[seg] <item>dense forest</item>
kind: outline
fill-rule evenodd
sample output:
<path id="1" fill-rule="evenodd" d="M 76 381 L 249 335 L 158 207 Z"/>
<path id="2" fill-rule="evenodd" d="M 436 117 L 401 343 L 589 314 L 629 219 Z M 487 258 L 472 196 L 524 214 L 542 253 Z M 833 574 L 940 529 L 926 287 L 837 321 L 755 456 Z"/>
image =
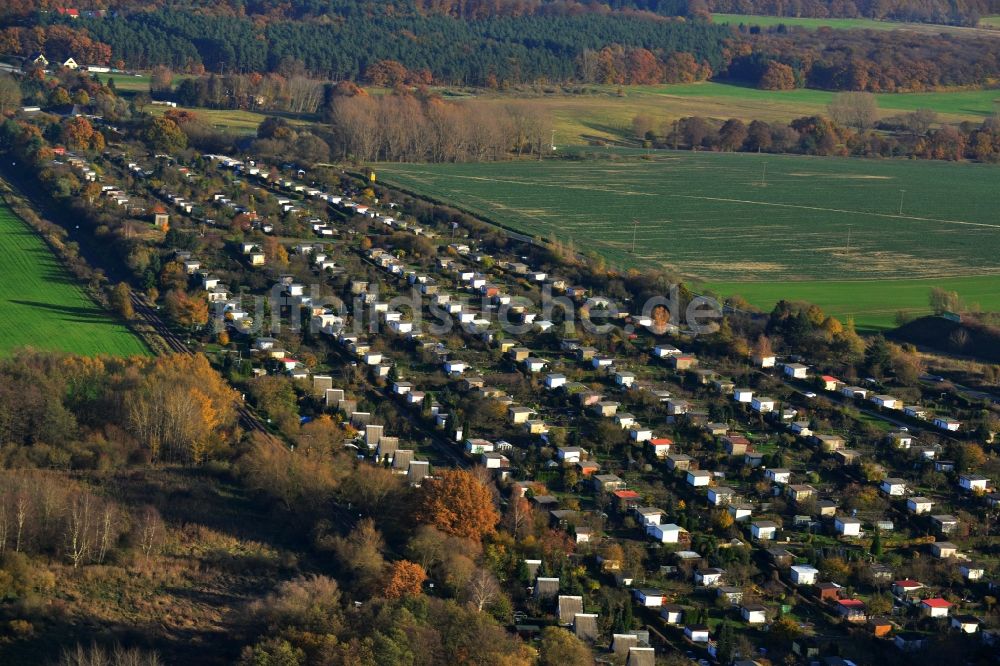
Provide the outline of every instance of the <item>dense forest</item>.
<path id="1" fill-rule="evenodd" d="M 199 16 L 177 11 L 165 11 L 112 19 L 82 20 L 78 23 L 96 39 L 111 46 L 114 55 L 135 68 L 163 64 L 181 69 L 199 65 L 214 73 L 275 71 L 286 61 L 300 61 L 311 74 L 331 79 L 360 79 L 369 66 L 381 60 L 397 60 L 412 70 L 429 70 L 438 83 L 483 85 L 491 74 L 502 81 L 570 80 L 577 76 L 577 58 L 586 50 L 599 50 L 611 44 L 646 49 L 664 57 L 676 52 L 685 52 L 716 70 L 724 63 L 728 29 L 703 23 L 690 24 L 654 21 L 628 16 L 549 16 L 463 21 L 441 16 L 377 17 L 348 17 L 339 23 L 273 22 L 261 29 L 248 18 Z"/>
<path id="2" fill-rule="evenodd" d="M 527 83 L 583 82 L 619 85 L 671 83 L 718 78 L 768 89 L 807 87 L 834 90 L 890 91 L 923 90 L 942 86 L 987 85 L 1000 75 L 1000 56 L 992 39 L 983 36 L 921 35 L 900 31 L 826 30 L 812 31 L 778 28 L 761 32 L 711 24 L 707 13 L 693 5 L 681 8 L 674 2 L 628 2 L 572 8 L 573 3 L 398 0 L 375 7 L 369 2 L 312 2 L 199 5 L 185 10 L 172 1 L 152 10 L 104 13 L 86 10 L 75 20 L 51 11 L 28 18 L 8 14 L 0 31 L 0 53 L 26 57 L 42 51 L 53 61 L 72 56 L 80 63 L 144 69 L 159 65 L 196 74 L 279 74 L 286 78 L 365 82 L 384 86 L 428 84 L 497 87 Z M 865 8 L 846 2 L 825 12 L 833 15 L 872 14 Z M 207 90 L 185 90 L 181 99 L 218 97 Z M 819 10 L 774 7 L 767 10 L 820 16 Z M 720 8 L 750 13 L 758 8 L 749 3 Z M 252 108 L 252 102 L 214 102 L 209 105 Z M 976 12 L 990 8 L 956 4 L 954 12 Z M 662 15 L 681 12 L 695 19 Z"/>
<path id="3" fill-rule="evenodd" d="M 137 0 L 81 0 L 73 5 L 83 11 L 139 12 L 164 7 L 173 7 L 200 14 L 223 16 L 249 16 L 267 20 L 301 20 L 385 14 L 394 16 L 418 14 L 447 16 L 466 19 L 479 19 L 503 16 L 515 17 L 621 13 L 654 16 L 707 16 L 709 12 L 752 14 L 797 17 L 864 17 L 885 20 L 910 21 L 974 26 L 981 16 L 1000 13 L 1000 4 L 995 0 L 798 0 L 789 3 L 779 0 L 606 0 L 602 2 L 586 0 L 383 0 L 377 3 L 370 0 L 299 0 L 295 2 L 282 2 L 275 0 L 199 0 L 148 2 Z M 63 5 L 49 0 L 11 0 L 0 7 L 0 17 L 27 17 L 39 12 L 52 11 Z"/>
<path id="4" fill-rule="evenodd" d="M 129 13 L 170 6 L 194 13 L 233 16 L 250 16 L 271 20 L 295 20 L 382 14 L 396 15 L 417 13 L 445 15 L 460 18 L 481 18 L 501 16 L 574 15 L 585 13 L 604 14 L 615 11 L 665 16 L 683 15 L 689 11 L 689 0 L 607 0 L 603 2 L 583 0 L 298 0 L 294 3 L 275 0 L 199 0 L 147 2 L 143 0 L 81 0 L 73 5 L 83 12 L 99 12 L 103 10 Z M 64 5 L 50 0 L 11 0 L 0 7 L 0 17 L 27 17 L 37 13 L 56 10 Z"/>

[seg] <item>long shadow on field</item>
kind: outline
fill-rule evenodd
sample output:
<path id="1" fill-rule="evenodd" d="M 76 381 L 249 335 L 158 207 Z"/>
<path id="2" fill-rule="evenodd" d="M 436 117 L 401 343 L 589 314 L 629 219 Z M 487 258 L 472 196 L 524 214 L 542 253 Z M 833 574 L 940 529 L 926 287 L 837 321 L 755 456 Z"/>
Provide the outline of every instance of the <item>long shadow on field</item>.
<path id="1" fill-rule="evenodd" d="M 35 301 L 13 299 L 8 302 L 44 310 L 63 315 L 62 321 L 77 323 L 99 323 L 113 325 L 117 323 L 98 308 L 92 307 L 63 306 Z"/>
<path id="2" fill-rule="evenodd" d="M 238 539 L 259 542 L 277 549 L 302 549 L 309 545 L 307 534 L 311 524 L 298 522 L 286 513 L 260 504 L 224 473 L 215 473 L 192 468 L 168 468 L 158 471 L 123 475 L 117 482 L 116 492 L 121 500 L 132 506 L 152 505 L 159 511 L 164 521 L 174 526 L 201 526 Z"/>
<path id="3" fill-rule="evenodd" d="M 581 122 L 582 125 L 596 132 L 603 132 L 611 136 L 613 141 L 624 143 L 634 143 L 627 140 L 622 128 L 605 124 L 593 122 Z M 600 139 L 605 141 L 609 140 L 607 136 L 594 136 L 589 138 Z"/>
<path id="4" fill-rule="evenodd" d="M 235 664 L 240 644 L 228 623 L 216 627 L 184 629 L 168 629 L 161 625 L 130 625 L 83 620 L 75 618 L 49 619 L 36 625 L 36 634 L 30 638 L 0 646 L 0 664 L 35 664 L 58 663 L 63 650 L 73 650 L 75 645 L 79 644 L 87 648 L 95 644 L 111 652 L 116 646 L 133 647 L 156 651 L 167 664 Z"/>
<path id="5" fill-rule="evenodd" d="M 40 277 L 47 283 L 72 284 L 80 284 L 80 281 L 74 281 L 68 271 L 62 269 L 61 265 L 56 262 L 56 258 L 47 247 L 39 247 L 34 245 L 30 247 L 22 247 L 17 250 L 29 259 L 29 262 L 40 268 Z M 33 232 L 26 231 L 18 231 L 6 235 L 32 236 Z M 37 239 L 33 238 L 30 242 L 34 243 Z"/>

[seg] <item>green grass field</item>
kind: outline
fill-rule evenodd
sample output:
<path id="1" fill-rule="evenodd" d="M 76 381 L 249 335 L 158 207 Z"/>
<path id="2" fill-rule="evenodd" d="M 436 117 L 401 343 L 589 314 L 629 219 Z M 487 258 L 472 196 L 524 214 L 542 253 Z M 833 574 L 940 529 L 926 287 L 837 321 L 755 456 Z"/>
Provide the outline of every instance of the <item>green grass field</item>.
<path id="1" fill-rule="evenodd" d="M 116 89 L 120 92 L 132 94 L 142 92 L 149 93 L 151 77 L 149 73 L 130 74 L 118 73 L 100 73 L 98 75 L 102 81 L 106 82 L 109 78 L 114 80 Z M 179 74 L 175 74 L 173 78 L 173 84 L 175 87 L 183 80 L 191 77 L 191 75 Z"/>
<path id="2" fill-rule="evenodd" d="M 1000 15 L 994 15 L 992 16 L 982 17 L 979 22 L 979 25 L 982 26 L 995 29 L 1000 28 Z"/>
<path id="3" fill-rule="evenodd" d="M 456 165 L 380 165 L 381 180 L 454 204 L 517 231 L 547 238 L 572 239 L 579 250 L 598 250 L 615 265 L 668 268 L 694 284 L 726 294 L 738 293 L 764 309 L 780 298 L 808 299 L 839 315 L 852 314 L 863 329 L 890 325 L 897 310 L 926 311 L 929 286 L 940 284 L 958 290 L 968 302 L 977 302 L 985 309 L 1000 310 L 1000 207 L 999 168 L 984 165 L 736 154 L 659 152 L 644 160 L 634 154 L 616 159 Z M 636 252 L 630 252 L 635 230 Z"/>
<path id="4" fill-rule="evenodd" d="M 811 29 L 817 29 L 823 27 L 838 29 L 864 29 L 887 30 L 899 29 L 906 24 L 861 18 L 808 18 L 738 14 L 728 14 L 712 13 L 712 22 L 725 25 L 740 25 L 768 27 L 783 25 L 790 27 L 801 27 Z"/>
<path id="5" fill-rule="evenodd" d="M 116 90 L 123 92 L 128 92 L 132 93 L 143 92 L 148 93 L 150 89 L 150 76 L 145 74 L 137 76 L 118 73 L 103 73 L 98 75 L 102 81 L 106 83 L 110 79 L 114 80 Z"/>
<path id="6" fill-rule="evenodd" d="M 124 356 L 149 354 L 146 346 L 123 325 L 96 306 L 59 263 L 41 238 L 6 206 L 0 203 L 0 296 L 0 355 L 8 355 L 12 350 L 23 347 L 63 351 L 87 355 L 103 354 Z"/>
<path id="7" fill-rule="evenodd" d="M 236 110 L 197 108 L 186 108 L 209 124 L 218 129 L 226 130 L 238 134 L 255 134 L 260 123 L 267 118 L 267 114 L 241 110 Z M 154 115 L 163 115 L 172 107 L 158 106 L 151 106 L 146 109 Z M 309 122 L 291 117 L 288 122 L 293 125 L 305 126 Z M 181 109 L 185 107 L 177 107 Z"/>
<path id="8" fill-rule="evenodd" d="M 841 318 L 852 316 L 861 330 L 874 330 L 896 327 L 896 314 L 901 311 L 914 315 L 929 314 L 928 299 L 931 287 L 938 287 L 959 292 L 969 305 L 991 310 L 1000 310 L 1000 277 L 988 276 L 971 276 L 967 277 L 927 279 L 755 282 L 713 282 L 696 285 L 720 295 L 738 294 L 760 309 L 769 310 L 779 299 L 798 300 L 821 304 L 825 311 Z"/>
<path id="9" fill-rule="evenodd" d="M 632 137 L 632 119 L 638 115 L 646 115 L 663 124 L 680 117 L 695 115 L 720 119 L 735 117 L 748 121 L 755 119 L 786 123 L 797 117 L 814 114 L 824 114 L 834 96 L 832 92 L 808 89 L 770 91 L 716 82 L 704 82 L 690 84 L 635 86 L 624 87 L 620 96 L 616 86 L 586 86 L 592 94 L 566 94 L 561 92 L 528 98 L 553 120 L 558 145 L 585 145 L 595 139 L 618 140 Z M 1000 110 L 1000 90 L 954 90 L 912 93 L 887 93 L 875 95 L 882 118 L 923 108 L 932 109 L 938 113 L 940 122 L 956 124 L 963 121 L 979 123 Z M 479 95 L 472 98 L 501 107 L 509 103 L 516 95 Z"/>

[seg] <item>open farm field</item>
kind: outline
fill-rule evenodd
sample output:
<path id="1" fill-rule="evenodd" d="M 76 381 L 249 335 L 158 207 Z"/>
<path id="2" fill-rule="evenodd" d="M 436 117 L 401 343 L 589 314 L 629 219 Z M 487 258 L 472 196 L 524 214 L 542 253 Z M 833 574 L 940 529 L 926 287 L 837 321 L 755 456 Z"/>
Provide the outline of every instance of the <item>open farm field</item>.
<path id="1" fill-rule="evenodd" d="M 123 325 L 96 306 L 59 263 L 41 238 L 5 205 L 0 204 L 0 295 L 0 355 L 8 355 L 15 349 L 28 346 L 38 349 L 56 350 L 88 355 L 106 354 L 119 356 L 146 355 L 148 351 L 143 343 Z"/>
<path id="2" fill-rule="evenodd" d="M 657 152 L 650 156 L 460 165 L 380 165 L 381 180 L 450 203 L 525 235 L 572 241 L 580 251 L 595 250 L 617 266 L 656 267 L 675 271 L 694 284 L 726 294 L 740 293 L 765 310 L 780 298 L 802 298 L 815 302 L 833 313 L 853 315 L 861 328 L 889 326 L 896 311 L 926 312 L 928 290 L 934 285 L 949 286 L 986 309 L 1000 309 L 1000 189 L 995 187 L 1000 169 L 984 165 L 741 154 Z"/>

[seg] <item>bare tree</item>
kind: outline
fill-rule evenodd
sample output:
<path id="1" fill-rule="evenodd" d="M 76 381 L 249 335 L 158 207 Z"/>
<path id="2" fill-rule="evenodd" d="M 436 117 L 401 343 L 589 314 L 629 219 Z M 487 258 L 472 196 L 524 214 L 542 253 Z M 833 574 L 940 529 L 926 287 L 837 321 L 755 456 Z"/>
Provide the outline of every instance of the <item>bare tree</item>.
<path id="1" fill-rule="evenodd" d="M 532 511 L 529 503 L 525 498 L 519 497 L 515 497 L 511 501 L 505 514 L 504 519 L 505 528 L 516 538 L 521 538 L 527 527 L 531 526 L 532 518 Z"/>
<path id="2" fill-rule="evenodd" d="M 878 118 L 878 108 L 876 99 L 871 93 L 863 92 L 843 92 L 835 95 L 828 106 L 828 111 L 832 119 L 840 125 L 851 127 L 862 133 L 873 127 Z"/>
<path id="3" fill-rule="evenodd" d="M 117 532 L 113 528 L 117 517 L 115 507 L 110 504 L 106 504 L 101 512 L 97 547 L 98 549 L 96 560 L 98 564 L 103 564 L 108 551 L 113 543 L 115 536 Z"/>
<path id="4" fill-rule="evenodd" d="M 491 572 L 485 569 L 479 569 L 473 574 L 466 587 L 466 597 L 470 606 L 471 606 L 481 613 L 497 599 L 501 593 L 499 584 Z"/>
<path id="5" fill-rule="evenodd" d="M 65 519 L 66 549 L 74 568 L 78 568 L 89 554 L 91 546 L 91 524 L 92 518 L 90 494 L 84 494 L 70 500 Z"/>
<path id="6" fill-rule="evenodd" d="M 17 497 L 15 508 L 15 521 L 16 525 L 15 540 L 15 551 L 20 553 L 22 546 L 22 539 L 24 532 L 24 528 L 28 513 L 29 507 L 29 499 L 26 491 L 22 488 Z"/>
<path id="7" fill-rule="evenodd" d="M 7 512 L 7 508 L 4 504 L 0 504 L 0 557 L 5 553 L 8 536 L 9 524 Z"/>
<path id="8" fill-rule="evenodd" d="M 59 666 L 162 666 L 163 663 L 157 652 L 146 652 L 136 648 L 126 648 L 118 644 L 110 651 L 106 650 L 95 643 L 88 648 L 78 643 L 73 649 L 64 649 L 58 662 Z"/>
<path id="9" fill-rule="evenodd" d="M 930 127 L 937 122 L 937 115 L 936 111 L 929 109 L 918 109 L 904 116 L 904 121 L 909 130 L 918 136 L 926 134 Z"/>
<path id="10" fill-rule="evenodd" d="M 140 519 L 139 545 L 144 557 L 147 562 L 154 551 L 157 547 L 160 541 L 162 530 L 160 515 L 156 509 L 151 506 L 146 506 L 142 513 Z"/>
<path id="11" fill-rule="evenodd" d="M 949 337 L 949 342 L 956 351 L 962 351 L 967 347 L 970 341 L 970 336 L 967 330 L 963 328 L 958 328 L 953 331 Z"/>
<path id="12" fill-rule="evenodd" d="M 293 76 L 287 81 L 288 105 L 288 110 L 295 113 L 315 113 L 322 99 L 322 86 L 320 82 L 301 76 Z"/>

